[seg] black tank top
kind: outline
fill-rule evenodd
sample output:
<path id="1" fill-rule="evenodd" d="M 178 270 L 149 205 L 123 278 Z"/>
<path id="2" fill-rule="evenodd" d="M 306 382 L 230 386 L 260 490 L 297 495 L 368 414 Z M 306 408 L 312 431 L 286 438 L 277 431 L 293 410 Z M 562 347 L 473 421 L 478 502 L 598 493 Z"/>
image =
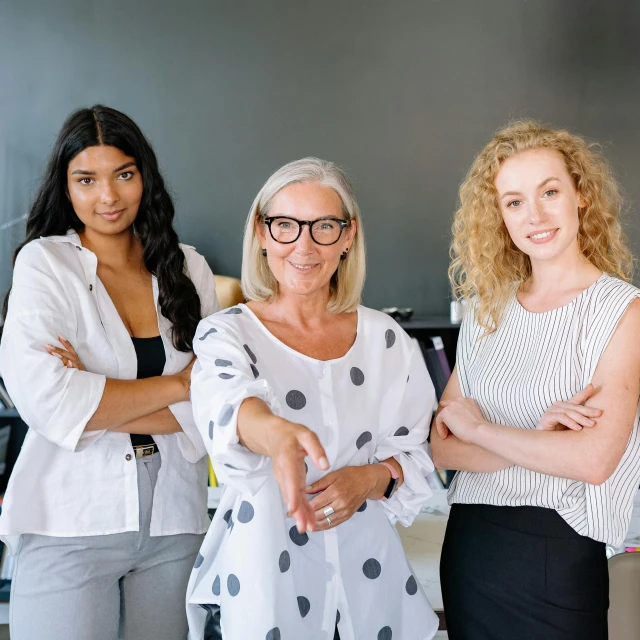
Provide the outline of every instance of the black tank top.
<path id="1" fill-rule="evenodd" d="M 137 379 L 152 377 L 162 375 L 166 361 L 166 356 L 161 336 L 157 336 L 149 338 L 131 338 L 136 352 L 137 360 Z M 133 446 L 154 444 L 153 436 L 144 434 L 131 434 L 131 440 Z"/>

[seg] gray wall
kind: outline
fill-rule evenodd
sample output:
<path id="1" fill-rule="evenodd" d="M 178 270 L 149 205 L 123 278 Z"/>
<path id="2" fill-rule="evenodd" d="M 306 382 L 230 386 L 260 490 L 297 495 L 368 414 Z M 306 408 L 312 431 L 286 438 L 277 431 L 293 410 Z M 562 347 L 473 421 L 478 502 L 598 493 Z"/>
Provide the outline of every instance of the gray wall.
<path id="1" fill-rule="evenodd" d="M 181 240 L 198 247 L 217 273 L 240 274 L 242 224 L 254 195 L 271 172 L 289 160 L 312 154 L 340 163 L 352 177 L 364 216 L 368 245 L 369 273 L 364 302 L 371 306 L 412 306 L 421 314 L 446 314 L 449 293 L 446 276 L 449 229 L 459 184 L 473 157 L 497 128 L 513 117 L 530 116 L 573 129 L 603 143 L 631 200 L 639 202 L 640 98 L 640 4 L 631 0 L 349 0 L 184 0 L 177 2 L 165 0 L 0 0 L 0 288 L 10 282 L 10 252 L 24 232 L 24 221 L 13 222 L 25 213 L 54 138 L 66 115 L 76 107 L 101 102 L 129 113 L 150 137 L 176 199 Z M 640 236 L 636 222 L 628 230 L 636 253 Z"/>

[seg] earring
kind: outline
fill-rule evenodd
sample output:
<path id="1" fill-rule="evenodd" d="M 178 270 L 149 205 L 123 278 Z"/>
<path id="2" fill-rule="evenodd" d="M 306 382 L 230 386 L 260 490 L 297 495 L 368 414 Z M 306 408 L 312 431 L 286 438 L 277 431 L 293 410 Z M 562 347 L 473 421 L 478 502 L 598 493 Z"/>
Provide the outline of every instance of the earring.
<path id="1" fill-rule="evenodd" d="M 267 256 L 267 252 L 266 248 L 263 248 L 262 250 L 262 254 L 265 258 Z"/>
<path id="2" fill-rule="evenodd" d="M 340 259 L 344 261 L 347 257 L 347 255 L 349 250 L 348 248 L 341 254 Z"/>

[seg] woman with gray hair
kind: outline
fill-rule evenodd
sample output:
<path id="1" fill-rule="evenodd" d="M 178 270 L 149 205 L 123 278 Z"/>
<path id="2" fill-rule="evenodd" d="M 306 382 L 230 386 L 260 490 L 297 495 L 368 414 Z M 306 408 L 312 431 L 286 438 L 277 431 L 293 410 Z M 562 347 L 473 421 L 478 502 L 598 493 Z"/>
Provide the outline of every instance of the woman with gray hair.
<path id="1" fill-rule="evenodd" d="M 359 305 L 365 274 L 364 236 L 360 213 L 348 180 L 334 164 L 311 157 L 287 164 L 270 177 L 253 202 L 246 224 L 243 252 L 242 283 L 248 302 L 202 320 L 194 341 L 197 360 L 192 373 L 192 400 L 195 418 L 225 491 L 191 575 L 187 597 L 191 639 L 258 640 L 361 640 L 428 640 L 436 633 L 437 619 L 411 571 L 393 524 L 410 525 L 431 493 L 424 476 L 434 469 L 424 447 L 436 395 L 419 350 L 391 317 Z"/>

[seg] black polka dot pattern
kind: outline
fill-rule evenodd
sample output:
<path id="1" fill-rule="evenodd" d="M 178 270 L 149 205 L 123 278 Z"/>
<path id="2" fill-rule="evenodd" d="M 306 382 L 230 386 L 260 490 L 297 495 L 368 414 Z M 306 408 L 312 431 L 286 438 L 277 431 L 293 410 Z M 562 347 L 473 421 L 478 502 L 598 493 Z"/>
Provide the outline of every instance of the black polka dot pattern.
<path id="1" fill-rule="evenodd" d="M 398 428 L 394 434 L 394 436 L 405 436 L 409 434 L 409 431 L 405 426 Z"/>
<path id="2" fill-rule="evenodd" d="M 367 506 L 367 501 L 365 501 L 357 510 L 357 512 L 363 512 L 366 510 Z"/>
<path id="3" fill-rule="evenodd" d="M 362 569 L 365 576 L 370 579 L 375 579 L 379 577 L 381 572 L 381 566 L 379 562 L 373 558 L 367 559 L 364 564 Z"/>
<path id="4" fill-rule="evenodd" d="M 286 550 L 281 553 L 278 561 L 280 572 L 284 573 L 289 570 L 291 562 L 289 552 Z"/>
<path id="5" fill-rule="evenodd" d="M 304 533 L 300 534 L 295 525 L 289 530 L 289 536 L 292 541 L 298 546 L 304 546 L 309 540 L 308 534 Z"/>
<path id="6" fill-rule="evenodd" d="M 310 602 L 306 597 L 302 596 L 298 596 L 297 599 L 299 611 L 302 618 L 306 617 L 310 610 Z"/>
<path id="7" fill-rule="evenodd" d="M 214 366 L 225 367 L 232 366 L 232 362 L 228 360 L 222 359 L 216 359 L 214 363 L 216 365 Z"/>
<path id="8" fill-rule="evenodd" d="M 365 431 L 360 435 L 356 441 L 356 445 L 357 449 L 360 449 L 372 440 L 372 436 L 371 432 L 367 431 Z"/>
<path id="9" fill-rule="evenodd" d="M 229 574 L 227 581 L 227 587 L 229 594 L 233 597 L 237 596 L 240 591 L 240 582 L 238 578 L 233 574 Z"/>
<path id="10" fill-rule="evenodd" d="M 215 422 L 211 421 L 209 423 L 209 432 L 208 430 L 209 438 L 213 440 L 214 423 Z"/>
<path id="11" fill-rule="evenodd" d="M 267 634 L 265 638 L 265 640 L 281 640 L 281 633 L 278 627 L 271 629 Z"/>
<path id="12" fill-rule="evenodd" d="M 305 460 L 304 464 L 305 470 L 305 475 L 308 474 L 308 465 Z"/>
<path id="13" fill-rule="evenodd" d="M 238 307 L 233 307 L 224 312 L 226 313 L 224 314 L 231 315 L 235 315 L 242 314 L 242 309 Z"/>
<path id="14" fill-rule="evenodd" d="M 390 627 L 388 626 L 384 626 L 379 632 L 377 638 L 379 640 L 392 640 L 392 631 Z"/>
<path id="15" fill-rule="evenodd" d="M 229 404 L 225 404 L 221 409 L 218 419 L 219 426 L 223 427 L 229 424 L 233 416 L 234 409 L 233 405 Z"/>
<path id="16" fill-rule="evenodd" d="M 219 374 L 219 378 L 226 380 L 231 379 L 235 377 L 236 376 L 232 374 L 223 373 Z"/>
<path id="17" fill-rule="evenodd" d="M 228 463 L 224 463 L 224 466 L 233 470 L 238 470 L 238 468 Z"/>
<path id="18" fill-rule="evenodd" d="M 412 574 L 408 579 L 405 586 L 406 592 L 410 595 L 415 595 L 417 592 L 418 588 L 417 583 L 415 578 Z"/>
<path id="19" fill-rule="evenodd" d="M 388 349 L 392 347 L 395 343 L 396 341 L 396 336 L 395 332 L 391 329 L 389 329 L 385 332 L 385 336 L 386 348 Z"/>
<path id="20" fill-rule="evenodd" d="M 198 553 L 195 561 L 194 566 L 195 569 L 199 568 L 202 564 L 204 560 L 204 557 L 199 553 Z"/>
<path id="21" fill-rule="evenodd" d="M 210 328 L 205 334 L 199 338 L 200 341 L 204 341 L 208 336 L 214 333 L 217 333 L 217 329 L 213 328 Z"/>
<path id="22" fill-rule="evenodd" d="M 230 508 L 229 510 L 225 512 L 223 518 L 227 524 L 227 528 L 231 528 L 233 525 L 232 515 L 232 511 Z"/>
<path id="23" fill-rule="evenodd" d="M 257 364 L 257 359 L 255 355 L 248 345 L 244 344 L 243 346 L 245 350 L 249 356 L 251 360 L 254 365 Z"/>
<path id="24" fill-rule="evenodd" d="M 220 595 L 220 579 L 219 575 L 216 575 L 216 577 L 214 580 L 212 587 L 212 591 L 213 595 L 218 596 Z"/>
<path id="25" fill-rule="evenodd" d="M 364 373 L 360 369 L 356 367 L 352 367 L 350 371 L 350 377 L 352 382 L 355 386 L 359 386 L 363 384 L 365 380 Z"/>
<path id="26" fill-rule="evenodd" d="M 255 365 L 253 364 L 251 364 L 251 370 L 253 374 L 256 379 L 259 377 L 259 372 Z"/>
<path id="27" fill-rule="evenodd" d="M 336 625 L 337 627 L 340 621 L 340 613 L 338 609 L 336 617 Z"/>
<path id="28" fill-rule="evenodd" d="M 254 507 L 248 501 L 243 501 L 241 504 L 236 517 L 239 522 L 245 524 L 249 522 L 253 519 L 254 515 Z"/>
<path id="29" fill-rule="evenodd" d="M 287 405 L 291 408 L 295 410 L 299 410 L 303 409 L 306 405 L 306 398 L 304 394 L 300 391 L 296 390 L 292 390 L 287 393 L 285 400 Z"/>

